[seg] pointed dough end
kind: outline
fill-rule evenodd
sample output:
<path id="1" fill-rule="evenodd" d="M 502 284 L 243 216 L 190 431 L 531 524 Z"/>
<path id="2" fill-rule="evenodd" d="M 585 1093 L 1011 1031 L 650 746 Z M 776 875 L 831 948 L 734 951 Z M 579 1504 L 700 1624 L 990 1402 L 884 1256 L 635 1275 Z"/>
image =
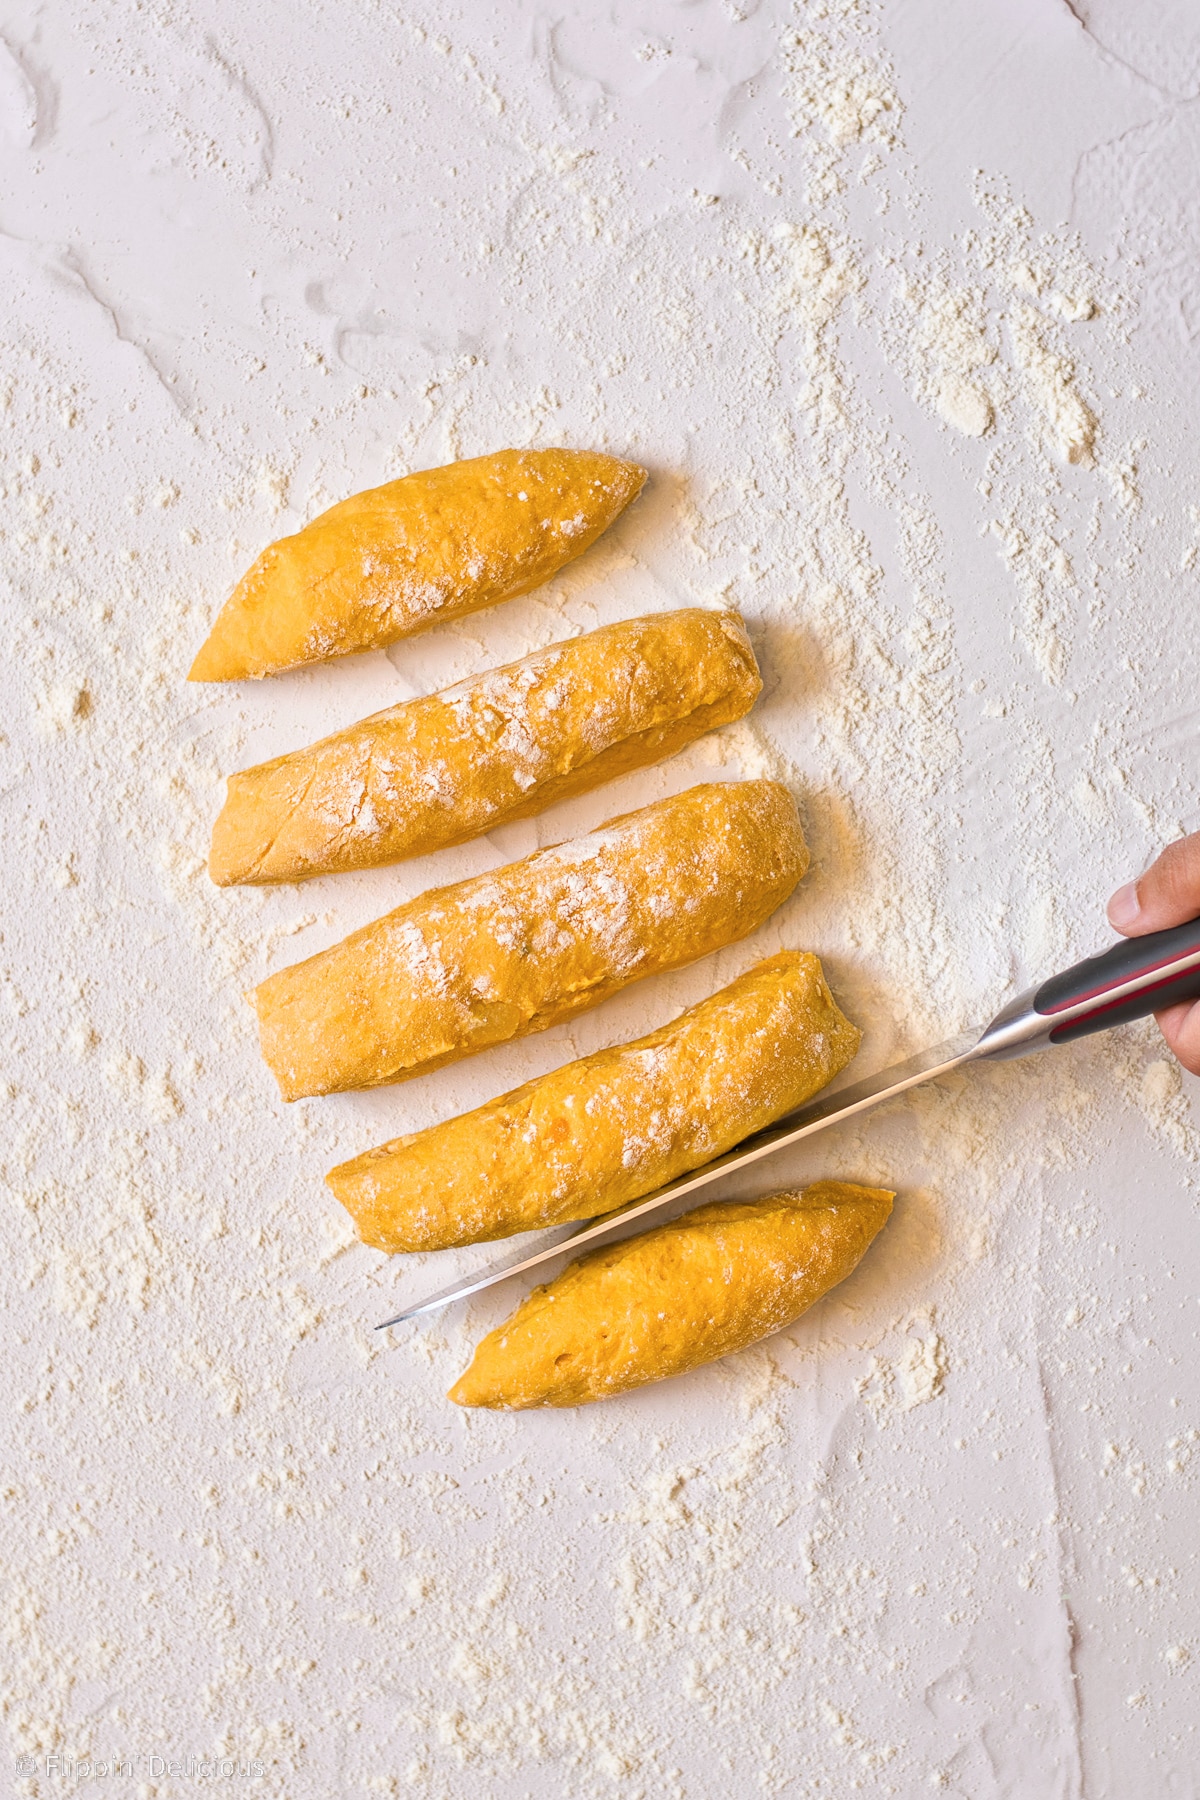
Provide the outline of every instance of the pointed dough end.
<path id="1" fill-rule="evenodd" d="M 223 641 L 224 635 L 221 631 L 221 620 L 220 616 L 195 658 L 187 677 L 187 681 L 200 683 L 221 682 L 245 678 L 248 672 L 244 665 L 244 659 L 231 654 L 231 647 Z"/>

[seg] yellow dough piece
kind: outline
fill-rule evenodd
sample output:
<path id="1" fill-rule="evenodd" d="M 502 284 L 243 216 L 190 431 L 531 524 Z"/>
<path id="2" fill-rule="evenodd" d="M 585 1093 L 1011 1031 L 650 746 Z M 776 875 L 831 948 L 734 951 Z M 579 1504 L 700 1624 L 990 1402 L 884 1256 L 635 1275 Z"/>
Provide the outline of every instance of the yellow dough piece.
<path id="1" fill-rule="evenodd" d="M 787 1326 L 852 1271 L 890 1215 L 894 1195 L 889 1191 L 827 1181 L 753 1201 L 709 1203 L 651 1231 L 581 1257 L 547 1285 L 534 1290 L 508 1322 L 480 1341 L 470 1366 L 448 1394 L 460 1406 L 513 1410 L 541 1406 L 570 1407 L 610 1397 L 733 1353 Z"/>
<path id="2" fill-rule="evenodd" d="M 193 681 L 223 681 L 264 675 L 389 644 L 407 635 L 529 591 L 588 548 L 641 490 L 645 470 L 601 453 L 560 449 L 505 451 L 414 474 L 355 495 L 264 550 L 227 600 L 189 673 Z"/>
<path id="3" fill-rule="evenodd" d="M 794 802 L 781 783 L 704 784 L 616 819 L 594 832 L 410 901 L 329 949 L 266 980 L 254 992 L 262 1050 L 285 1099 L 380 1085 L 415 1076 L 485 1048 L 544 1028 L 597 1004 L 635 979 L 689 963 L 754 931 L 788 895 L 807 867 L 808 854 Z"/>
<path id="4" fill-rule="evenodd" d="M 313 745 L 229 777 L 225 806 L 214 826 L 209 872 L 217 884 L 283 882 L 399 861 L 468 839 L 676 752 L 696 737 L 747 713 L 762 688 L 753 652 L 738 614 L 694 608 L 625 621 L 543 650 L 428 697 L 394 706 Z"/>
<path id="5" fill-rule="evenodd" d="M 788 950 L 767 959 L 723 989 L 647 1036 L 567 1064 L 473 1111 L 388 1143 L 330 1171 L 326 1182 L 354 1218 L 363 1242 L 388 1251 L 422 1251 L 481 1241 L 607 1212 L 708 1161 L 810 1098 L 846 1066 L 858 1048 L 860 1034 L 833 1001 L 816 955 Z"/>

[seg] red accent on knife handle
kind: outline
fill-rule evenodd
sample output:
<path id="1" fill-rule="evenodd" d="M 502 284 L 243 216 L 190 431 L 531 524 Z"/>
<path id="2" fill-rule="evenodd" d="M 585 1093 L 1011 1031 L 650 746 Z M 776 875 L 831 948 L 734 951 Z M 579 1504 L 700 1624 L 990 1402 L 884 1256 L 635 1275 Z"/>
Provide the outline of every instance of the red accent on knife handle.
<path id="1" fill-rule="evenodd" d="M 1190 954 L 1200 952 L 1200 918 L 1176 927 L 1120 941 L 1107 950 L 1046 981 L 1034 996 L 1034 1009 L 1047 1016 L 1094 999 L 1096 1008 L 1050 1032 L 1052 1042 L 1060 1043 L 1142 1017 L 1180 1001 L 1200 999 L 1200 965 L 1179 972 L 1170 966 Z M 1113 989 L 1158 970 L 1164 971 L 1162 978 L 1131 996 L 1106 1001 Z"/>

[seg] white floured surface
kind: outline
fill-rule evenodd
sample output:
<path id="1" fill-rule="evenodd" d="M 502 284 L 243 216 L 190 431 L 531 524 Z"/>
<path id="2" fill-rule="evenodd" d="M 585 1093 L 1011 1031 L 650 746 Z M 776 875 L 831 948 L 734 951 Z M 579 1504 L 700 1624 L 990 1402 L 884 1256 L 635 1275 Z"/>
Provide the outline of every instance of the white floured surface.
<path id="1" fill-rule="evenodd" d="M 195 1792 L 202 1757 L 262 1762 L 245 1791 L 283 1795 L 724 1795 L 1186 1796 L 1197 1791 L 1198 1136 L 1187 1092 L 1150 1027 L 947 1083 L 778 1164 L 779 1180 L 839 1173 L 898 1188 L 896 1217 L 853 1280 L 773 1344 L 677 1383 L 571 1416 L 467 1417 L 441 1398 L 503 1297 L 378 1343 L 372 1323 L 479 1254 L 393 1263 L 354 1244 L 320 1178 L 331 1163 L 664 1020 L 779 946 L 818 949 L 874 1064 L 987 1015 L 1006 993 L 1103 942 L 1102 898 L 1172 832 L 1200 822 L 1197 792 L 1196 168 L 1200 38 L 1190 7 L 1034 0 L 980 10 L 921 0 L 873 11 L 850 0 L 564 10 L 347 6 L 289 16 L 215 1 L 145 10 L 12 4 L 0 24 L 3 717 L 6 1383 L 0 1692 L 10 1780 L 27 1795 Z M 257 1053 L 241 989 L 433 883 L 483 871 L 673 789 L 721 774 L 784 774 L 803 801 L 815 863 L 797 895 L 752 941 L 540 1037 L 396 1090 L 282 1107 Z M 705 601 L 745 611 L 767 683 L 753 716 L 665 767 L 421 864 L 261 895 L 211 889 L 202 869 L 223 772 L 608 619 Z M 592 552 L 539 593 L 383 654 L 230 692 L 184 687 L 186 666 L 231 582 L 264 543 L 353 489 L 466 453 L 555 441 L 606 448 L 650 466 L 644 497 Z M 135 1770 L 82 1777 L 86 1757 Z"/>

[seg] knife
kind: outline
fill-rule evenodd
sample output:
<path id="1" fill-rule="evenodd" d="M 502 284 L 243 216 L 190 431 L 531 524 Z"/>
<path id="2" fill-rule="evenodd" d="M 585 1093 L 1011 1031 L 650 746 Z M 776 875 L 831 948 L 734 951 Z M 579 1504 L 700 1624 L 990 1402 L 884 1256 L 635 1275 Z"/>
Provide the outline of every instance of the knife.
<path id="1" fill-rule="evenodd" d="M 1200 917 L 1174 928 L 1125 940 L 1018 995 L 981 1030 L 974 1028 L 866 1079 L 841 1088 L 789 1114 L 708 1163 L 603 1216 L 540 1234 L 534 1247 L 521 1250 L 415 1304 L 376 1328 L 383 1330 L 468 1297 L 553 1260 L 622 1236 L 630 1222 L 654 1215 L 667 1204 L 829 1127 L 970 1063 L 1013 1058 L 1117 1026 L 1182 1001 L 1200 999 Z"/>

